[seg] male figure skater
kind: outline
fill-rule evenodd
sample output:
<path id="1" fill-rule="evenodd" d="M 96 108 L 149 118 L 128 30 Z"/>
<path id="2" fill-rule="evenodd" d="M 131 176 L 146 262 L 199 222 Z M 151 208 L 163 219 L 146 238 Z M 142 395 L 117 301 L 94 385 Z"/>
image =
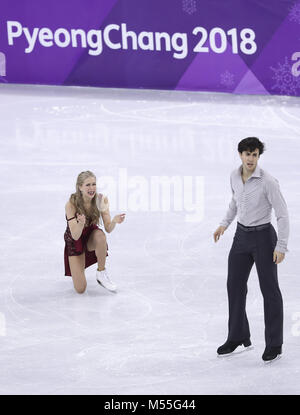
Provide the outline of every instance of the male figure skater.
<path id="1" fill-rule="evenodd" d="M 240 345 L 247 347 L 251 346 L 249 325 L 245 309 L 246 305 L 247 281 L 254 262 L 258 273 L 260 287 L 264 301 L 265 335 L 266 346 L 262 358 L 266 363 L 279 358 L 282 352 L 283 334 L 283 305 L 282 298 L 278 283 L 277 265 L 284 260 L 289 234 L 289 221 L 287 207 L 276 179 L 258 166 L 258 160 L 264 149 L 264 145 L 257 137 L 249 137 L 242 140 L 238 145 L 238 150 L 242 163 L 238 169 L 233 171 L 230 178 L 232 193 L 232 197 L 227 214 L 214 234 L 214 241 L 218 241 L 237 214 L 238 223 L 228 260 L 228 272 L 227 287 L 229 307 L 228 337 L 226 342 L 218 348 L 217 353 L 222 356 L 231 353 Z M 271 213 L 273 207 L 277 219 L 278 231 L 278 240 L 275 230 L 271 224 Z"/>

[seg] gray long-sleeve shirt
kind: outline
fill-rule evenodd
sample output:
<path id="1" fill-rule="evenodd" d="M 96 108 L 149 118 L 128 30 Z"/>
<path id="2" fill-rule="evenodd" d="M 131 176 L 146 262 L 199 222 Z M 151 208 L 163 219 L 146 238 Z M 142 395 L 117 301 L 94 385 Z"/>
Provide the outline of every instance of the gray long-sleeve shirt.
<path id="1" fill-rule="evenodd" d="M 242 166 L 232 172 L 230 178 L 232 193 L 232 199 L 225 217 L 219 225 L 228 227 L 237 215 L 238 222 L 245 226 L 256 226 L 271 222 L 271 213 L 273 207 L 277 218 L 278 234 L 278 240 L 275 250 L 284 253 L 288 251 L 287 246 L 289 234 L 289 217 L 286 203 L 281 193 L 278 181 L 272 176 L 262 169 L 257 165 L 256 169 L 248 180 L 244 184 L 242 178 Z"/>

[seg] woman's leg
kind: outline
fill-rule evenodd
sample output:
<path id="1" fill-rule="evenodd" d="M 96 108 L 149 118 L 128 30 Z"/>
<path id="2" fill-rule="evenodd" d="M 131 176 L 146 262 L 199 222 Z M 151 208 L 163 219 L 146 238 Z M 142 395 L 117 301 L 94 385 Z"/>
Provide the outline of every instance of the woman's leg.
<path id="1" fill-rule="evenodd" d="M 94 229 L 96 230 L 93 230 L 90 236 L 88 241 L 87 246 L 88 251 L 95 251 L 98 263 L 98 270 L 101 271 L 105 269 L 106 256 L 107 252 L 107 244 L 106 237 L 103 231 L 99 229 Z"/>
<path id="2" fill-rule="evenodd" d="M 87 284 L 85 275 L 84 271 L 85 267 L 85 253 L 80 254 L 82 255 L 76 256 L 69 256 L 69 261 L 71 273 L 75 290 L 79 293 L 84 293 L 86 289 Z"/>

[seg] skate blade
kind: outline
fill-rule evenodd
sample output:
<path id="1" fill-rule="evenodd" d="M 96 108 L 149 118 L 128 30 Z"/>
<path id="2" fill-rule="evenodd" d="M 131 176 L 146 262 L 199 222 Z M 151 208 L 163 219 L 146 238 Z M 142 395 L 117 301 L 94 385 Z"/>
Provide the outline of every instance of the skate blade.
<path id="1" fill-rule="evenodd" d="M 242 354 L 246 352 L 254 349 L 254 347 L 255 346 L 251 345 L 246 347 L 245 346 L 241 346 L 244 348 L 240 349 L 242 347 L 240 346 L 231 353 L 217 355 L 218 358 L 228 358 L 228 357 L 237 355 Z"/>
<path id="2" fill-rule="evenodd" d="M 113 290 L 111 290 L 105 287 L 104 286 L 99 280 L 97 280 L 98 284 L 102 287 L 107 291 L 111 293 L 116 293 L 117 291 L 117 289 Z"/>

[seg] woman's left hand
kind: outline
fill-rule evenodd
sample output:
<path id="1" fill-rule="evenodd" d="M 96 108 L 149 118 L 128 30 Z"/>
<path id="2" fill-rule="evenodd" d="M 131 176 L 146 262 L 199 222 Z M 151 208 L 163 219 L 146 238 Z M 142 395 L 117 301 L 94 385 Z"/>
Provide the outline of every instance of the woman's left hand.
<path id="1" fill-rule="evenodd" d="M 125 213 L 123 214 L 116 215 L 113 219 L 113 222 L 120 224 L 121 223 L 125 220 Z"/>

